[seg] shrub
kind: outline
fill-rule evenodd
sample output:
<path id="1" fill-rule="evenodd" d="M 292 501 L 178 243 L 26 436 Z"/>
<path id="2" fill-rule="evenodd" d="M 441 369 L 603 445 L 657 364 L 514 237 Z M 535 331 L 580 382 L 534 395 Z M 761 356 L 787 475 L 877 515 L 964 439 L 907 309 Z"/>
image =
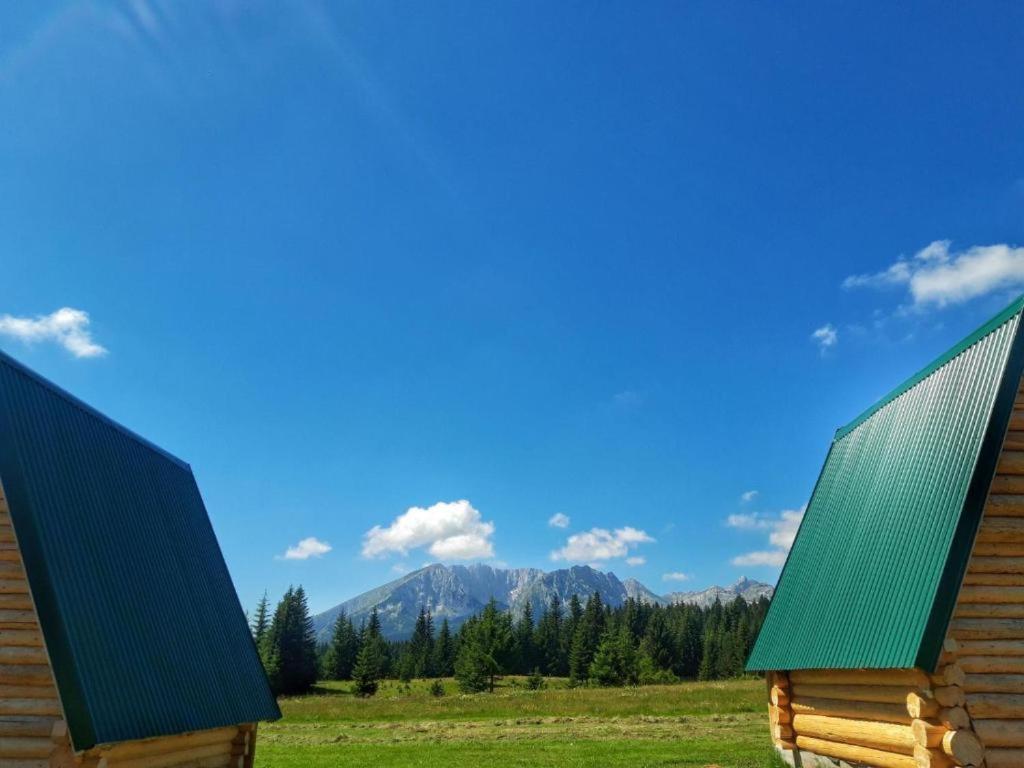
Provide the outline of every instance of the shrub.
<path id="1" fill-rule="evenodd" d="M 546 686 L 546 682 L 543 676 L 540 672 L 538 668 L 534 668 L 533 672 L 527 677 L 527 686 L 529 690 L 541 690 Z"/>
<path id="2" fill-rule="evenodd" d="M 443 684 L 440 679 L 435 679 L 431 684 L 429 690 L 430 694 L 435 697 L 443 697 L 446 692 Z"/>

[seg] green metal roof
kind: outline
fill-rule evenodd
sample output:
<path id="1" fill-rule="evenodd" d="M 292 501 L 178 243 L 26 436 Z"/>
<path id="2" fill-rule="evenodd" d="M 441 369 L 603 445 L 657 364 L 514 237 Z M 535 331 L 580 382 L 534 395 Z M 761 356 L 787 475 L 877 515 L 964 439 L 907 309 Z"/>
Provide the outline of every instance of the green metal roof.
<path id="1" fill-rule="evenodd" d="M 187 465 L 126 430 L 0 352 L 0 475 L 74 747 L 80 750 L 99 744 L 144 738 L 280 717 L 192 472 Z"/>
<path id="2" fill-rule="evenodd" d="M 747 666 L 750 670 L 935 667 L 971 551 L 1024 366 L 1024 333 L 1020 332 L 1023 297 L 836 433 Z"/>

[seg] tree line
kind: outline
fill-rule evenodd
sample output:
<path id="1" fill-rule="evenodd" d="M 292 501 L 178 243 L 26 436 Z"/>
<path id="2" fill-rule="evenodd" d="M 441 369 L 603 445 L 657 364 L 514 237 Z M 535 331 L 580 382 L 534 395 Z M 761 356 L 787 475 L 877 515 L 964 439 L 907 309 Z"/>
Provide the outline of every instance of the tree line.
<path id="1" fill-rule="evenodd" d="M 287 592 L 271 616 L 266 595 L 253 615 L 252 632 L 272 686 L 276 694 L 298 694 L 308 691 L 318 679 L 353 681 L 356 694 L 373 696 L 381 680 L 456 677 L 461 691 L 472 692 L 491 691 L 500 675 L 528 675 L 531 687 L 541 687 L 545 676 L 568 677 L 573 685 L 619 686 L 739 677 L 768 609 L 767 597 L 750 603 L 742 598 L 705 607 L 683 604 L 657 607 L 632 599 L 615 608 L 605 605 L 597 592 L 584 602 L 574 594 L 565 606 L 556 595 L 536 619 L 528 603 L 518 619 L 493 600 L 453 632 L 446 618 L 438 625 L 425 606 L 419 612 L 410 640 L 388 641 L 382 636 L 380 619 L 376 609 L 358 626 L 343 612 L 336 617 L 328 643 L 318 645 L 302 587 Z"/>

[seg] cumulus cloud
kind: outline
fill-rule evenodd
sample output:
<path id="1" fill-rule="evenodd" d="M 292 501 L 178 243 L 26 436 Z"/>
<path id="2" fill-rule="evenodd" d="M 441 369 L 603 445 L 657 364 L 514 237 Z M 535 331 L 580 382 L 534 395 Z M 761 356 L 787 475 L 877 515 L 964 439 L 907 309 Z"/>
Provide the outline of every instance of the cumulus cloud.
<path id="1" fill-rule="evenodd" d="M 794 541 L 805 511 L 805 506 L 797 510 L 784 510 L 777 516 L 762 515 L 757 513 L 729 515 L 725 523 L 730 527 L 747 531 L 767 531 L 770 548 L 747 553 L 733 558 L 732 564 L 738 566 L 782 566 Z"/>
<path id="2" fill-rule="evenodd" d="M 307 537 L 294 546 L 288 548 L 281 559 L 292 560 L 306 560 L 312 557 L 319 558 L 331 551 L 332 547 L 328 543 L 321 541 L 315 537 Z"/>
<path id="3" fill-rule="evenodd" d="M 678 572 L 669 572 L 662 575 L 662 581 L 681 582 L 690 580 L 693 577 L 689 574 L 676 571 Z"/>
<path id="4" fill-rule="evenodd" d="M 811 334 L 811 338 L 818 344 L 819 348 L 823 353 L 838 343 L 838 330 L 831 324 L 829 323 L 817 329 Z"/>
<path id="5" fill-rule="evenodd" d="M 594 563 L 628 556 L 639 544 L 655 542 L 645 531 L 627 526 L 610 531 L 602 528 L 593 528 L 589 531 L 571 535 L 564 547 L 551 553 L 551 559 L 556 561 L 561 560 L 576 562 Z"/>
<path id="6" fill-rule="evenodd" d="M 439 502 L 427 508 L 411 507 L 386 527 L 375 526 L 364 534 L 362 552 L 365 557 L 380 557 L 395 553 L 405 556 L 410 550 L 424 548 L 435 558 L 450 560 L 464 560 L 494 557 L 492 538 L 495 528 L 494 523 L 483 520 L 480 512 L 466 500 L 450 502 Z"/>
<path id="7" fill-rule="evenodd" d="M 741 494 L 740 499 L 742 503 L 748 503 L 754 500 L 758 495 L 760 491 L 754 490 L 748 490 Z"/>
<path id="8" fill-rule="evenodd" d="M 937 239 L 908 258 L 901 258 L 882 272 L 848 276 L 842 286 L 848 289 L 863 288 L 906 287 L 914 308 L 939 307 L 962 303 L 998 290 L 1024 287 L 1024 248 L 1005 244 L 974 246 L 962 251 L 951 250 L 951 241 Z"/>
<path id="9" fill-rule="evenodd" d="M 642 556 L 633 556 L 626 558 L 626 563 L 630 566 L 640 566 L 646 564 L 646 558 Z"/>
<path id="10" fill-rule="evenodd" d="M 27 343 L 51 342 L 63 347 L 77 358 L 90 358 L 106 355 L 108 350 L 94 341 L 89 330 L 90 319 L 88 313 L 82 310 L 64 307 L 48 315 L 38 315 L 34 318 L 26 317 L 18 317 L 7 314 L 0 316 L 0 334 L 15 338 Z"/>
<path id="11" fill-rule="evenodd" d="M 563 529 L 568 527 L 571 523 L 569 516 L 562 513 L 555 513 L 548 521 L 549 526 Z"/>

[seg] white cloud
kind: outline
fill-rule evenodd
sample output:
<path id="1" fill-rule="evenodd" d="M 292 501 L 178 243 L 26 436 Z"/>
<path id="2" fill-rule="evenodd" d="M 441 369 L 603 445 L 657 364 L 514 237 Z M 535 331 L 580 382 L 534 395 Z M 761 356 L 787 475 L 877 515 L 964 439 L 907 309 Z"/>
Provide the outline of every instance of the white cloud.
<path id="1" fill-rule="evenodd" d="M 375 526 L 364 534 L 362 552 L 364 557 L 381 557 L 393 552 L 405 556 L 412 549 L 425 548 L 433 556 L 440 559 L 461 560 L 494 557 L 492 538 L 495 528 L 492 522 L 483 521 L 480 513 L 466 499 L 452 502 L 439 502 L 427 508 L 412 507 L 398 517 L 387 527 Z"/>
<path id="2" fill-rule="evenodd" d="M 782 566 L 794 541 L 806 508 L 806 506 L 796 510 L 784 510 L 777 517 L 754 514 L 729 515 L 726 522 L 728 526 L 742 530 L 765 530 L 769 532 L 768 541 L 770 549 L 755 551 L 734 557 L 731 562 L 737 566 Z"/>
<path id="3" fill-rule="evenodd" d="M 639 544 L 656 541 L 644 531 L 627 526 L 613 531 L 600 528 L 594 528 L 587 532 L 570 535 L 564 547 L 551 553 L 551 560 L 564 560 L 576 562 L 596 563 L 607 560 L 626 557 Z"/>
<path id="4" fill-rule="evenodd" d="M 665 581 L 682 582 L 690 580 L 693 577 L 689 574 L 681 572 L 670 572 L 662 574 L 662 580 Z"/>
<path id="5" fill-rule="evenodd" d="M 63 347 L 76 357 L 87 358 L 103 356 L 108 350 L 94 341 L 89 330 L 90 319 L 87 312 L 69 307 L 64 307 L 48 315 L 39 315 L 33 318 L 25 317 L 17 317 L 7 314 L 0 316 L 0 333 L 20 340 L 26 343 L 53 342 Z"/>
<path id="6" fill-rule="evenodd" d="M 823 353 L 830 348 L 835 346 L 838 341 L 838 330 L 831 324 L 829 323 L 817 329 L 811 334 L 811 338 L 818 344 L 820 349 Z"/>
<path id="7" fill-rule="evenodd" d="M 752 501 L 759 495 L 759 491 L 755 490 L 748 490 L 741 494 L 740 498 L 742 503 L 748 503 Z"/>
<path id="8" fill-rule="evenodd" d="M 863 287 L 878 288 L 906 285 L 915 308 L 933 306 L 940 307 L 962 303 L 997 290 L 1024 287 L 1024 248 L 1002 244 L 983 246 L 973 246 L 963 251 L 951 251 L 949 240 L 938 240 L 931 243 L 908 259 L 903 257 L 882 272 L 848 276 L 842 286 L 848 289 Z"/>
<path id="9" fill-rule="evenodd" d="M 321 541 L 314 537 L 307 537 L 294 546 L 288 548 L 281 559 L 292 560 L 304 560 L 314 557 L 318 558 L 331 551 L 332 547 L 328 543 Z"/>
<path id="10" fill-rule="evenodd" d="M 640 566 L 646 564 L 646 558 L 642 556 L 634 556 L 626 558 L 626 563 L 630 566 Z"/>
<path id="11" fill-rule="evenodd" d="M 569 516 L 559 512 L 553 515 L 548 521 L 548 526 L 559 528 L 567 528 L 571 523 Z"/>
<path id="12" fill-rule="evenodd" d="M 410 568 L 407 564 L 403 563 L 397 563 L 391 566 L 391 571 L 399 575 L 403 575 L 409 572 Z"/>

